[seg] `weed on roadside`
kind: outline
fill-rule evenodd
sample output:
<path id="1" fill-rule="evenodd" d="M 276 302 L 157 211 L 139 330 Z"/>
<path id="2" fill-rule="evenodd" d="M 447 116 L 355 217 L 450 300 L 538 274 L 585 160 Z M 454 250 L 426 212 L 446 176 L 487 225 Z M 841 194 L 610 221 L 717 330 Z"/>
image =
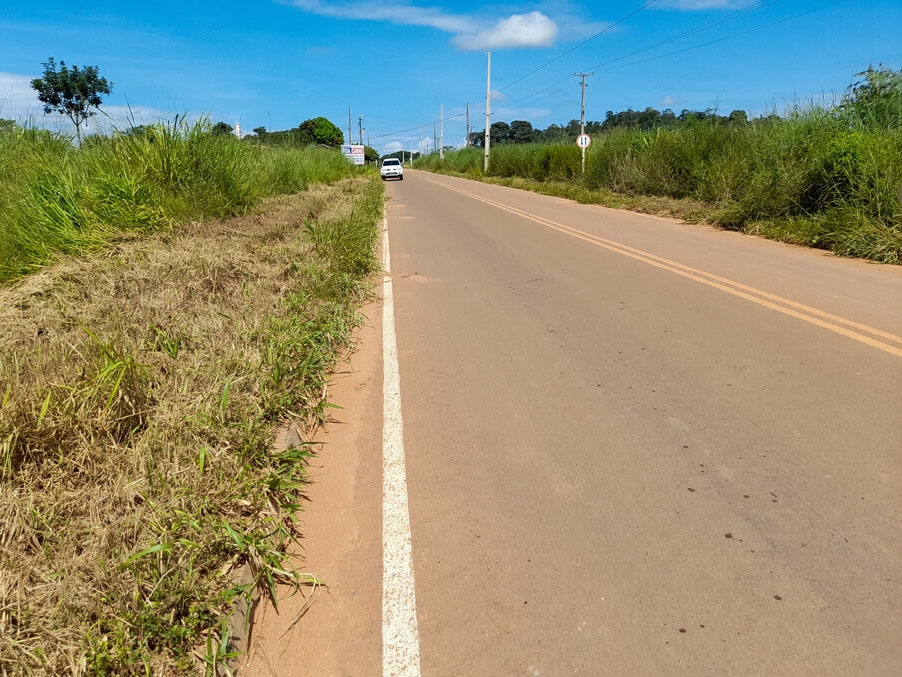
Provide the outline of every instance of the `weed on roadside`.
<path id="1" fill-rule="evenodd" d="M 299 534 L 295 520 L 304 492 L 306 460 L 314 449 L 308 442 L 286 449 L 272 449 L 275 427 L 289 417 L 313 425 L 325 419 L 327 373 L 351 346 L 361 300 L 370 292 L 369 275 L 377 269 L 374 249 L 382 198 L 382 184 L 369 178 L 309 187 L 306 193 L 271 199 L 261 213 L 174 227 L 162 236 L 121 240 L 103 254 L 82 259 L 71 258 L 0 290 L 0 674 L 212 674 L 230 658 L 228 619 L 235 601 L 248 598 L 255 586 L 273 595 L 279 582 L 303 586 L 309 580 L 289 565 L 288 550 Z M 251 583 L 241 583 L 235 576 L 242 569 L 250 571 Z"/>

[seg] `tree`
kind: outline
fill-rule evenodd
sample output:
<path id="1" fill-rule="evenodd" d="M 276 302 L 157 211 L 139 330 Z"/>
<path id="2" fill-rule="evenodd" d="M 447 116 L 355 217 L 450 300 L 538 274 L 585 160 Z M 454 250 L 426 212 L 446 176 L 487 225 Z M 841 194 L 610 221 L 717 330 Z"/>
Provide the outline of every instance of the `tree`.
<path id="1" fill-rule="evenodd" d="M 393 158 L 397 158 L 403 162 L 409 162 L 411 158 L 416 159 L 422 155 L 418 152 L 414 152 L 412 153 L 404 150 L 400 150 L 389 154 L 384 155 L 381 159 Z"/>
<path id="2" fill-rule="evenodd" d="M 97 110 L 102 103 L 101 94 L 107 95 L 111 93 L 113 84 L 99 75 L 98 67 L 92 66 L 74 67 L 68 68 L 63 60 L 57 65 L 52 56 L 48 61 L 42 64 L 44 68 L 43 77 L 31 80 L 31 86 L 38 94 L 38 98 L 44 105 L 43 109 L 45 114 L 56 113 L 67 116 L 75 126 L 77 138 L 81 142 L 81 125 L 89 118 L 96 115 Z"/>
<path id="3" fill-rule="evenodd" d="M 509 142 L 511 129 L 509 124 L 502 121 L 491 123 L 490 130 L 490 144 L 500 144 Z"/>
<path id="4" fill-rule="evenodd" d="M 211 130 L 211 134 L 218 136 L 225 136 L 233 133 L 233 129 L 231 125 L 223 121 L 221 121 L 214 124 Z"/>
<path id="5" fill-rule="evenodd" d="M 872 124 L 882 127 L 895 127 L 902 126 L 902 69 L 896 71 L 882 65 L 876 69 L 871 67 L 855 76 L 861 79 L 848 88 L 841 107 L 856 117 L 864 124 Z"/>
<path id="6" fill-rule="evenodd" d="M 530 122 L 521 120 L 515 120 L 511 122 L 510 129 L 510 142 L 519 144 L 524 143 L 529 143 L 533 141 L 535 136 L 533 127 Z"/>
<path id="7" fill-rule="evenodd" d="M 728 120 L 730 124 L 739 125 L 745 125 L 748 121 L 748 117 L 747 113 L 743 110 L 734 110 L 729 114 Z"/>
<path id="8" fill-rule="evenodd" d="M 300 139 L 302 143 L 315 143 L 330 146 L 341 146 L 344 142 L 344 137 L 342 131 L 335 125 L 325 117 L 319 117 L 306 120 L 299 126 Z"/>

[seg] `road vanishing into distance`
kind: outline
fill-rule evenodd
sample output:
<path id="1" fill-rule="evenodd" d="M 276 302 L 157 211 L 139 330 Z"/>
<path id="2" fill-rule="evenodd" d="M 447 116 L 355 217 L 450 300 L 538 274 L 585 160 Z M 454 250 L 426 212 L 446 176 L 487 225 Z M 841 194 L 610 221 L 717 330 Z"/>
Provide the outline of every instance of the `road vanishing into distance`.
<path id="1" fill-rule="evenodd" d="M 413 655 L 423 675 L 902 675 L 902 267 L 881 266 L 714 229 L 410 170 L 403 181 L 388 184 L 388 227 L 412 558 L 412 586 L 401 593 L 381 590 L 381 458 L 381 418 L 365 415 L 349 501 L 340 511 L 354 535 L 341 548 L 333 595 L 338 611 L 356 617 L 338 621 L 326 674 L 416 674 Z M 395 656 L 383 656 L 380 629 L 397 612 L 379 605 L 398 596 L 416 606 Z M 368 395 L 378 411 L 382 381 Z"/>

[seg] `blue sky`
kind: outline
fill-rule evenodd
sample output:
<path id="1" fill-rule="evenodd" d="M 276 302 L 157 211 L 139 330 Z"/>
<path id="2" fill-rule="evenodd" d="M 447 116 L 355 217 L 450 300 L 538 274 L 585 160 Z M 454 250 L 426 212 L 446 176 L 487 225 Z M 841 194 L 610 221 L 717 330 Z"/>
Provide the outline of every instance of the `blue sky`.
<path id="1" fill-rule="evenodd" d="M 446 145 L 462 145 L 465 135 L 465 106 L 469 103 L 472 130 L 484 129 L 486 52 L 492 51 L 492 121 L 527 120 L 541 128 L 579 118 L 580 90 L 576 72 L 593 72 L 587 91 L 587 119 L 602 120 L 607 110 L 655 108 L 745 110 L 754 115 L 840 95 L 859 72 L 873 63 L 902 68 L 902 2 L 898 0 L 671 0 L 506 2 L 482 5 L 444 0 L 258 0 L 254 2 L 62 2 L 46 0 L 33 5 L 5 0 L 0 16 L 0 116 L 69 131 L 70 125 L 58 116 L 44 117 L 28 84 L 50 55 L 71 65 L 95 65 L 115 86 L 103 109 L 121 125 L 130 108 L 138 123 L 185 113 L 240 124 L 245 133 L 260 125 L 272 130 L 288 129 L 311 117 L 326 116 L 347 133 L 349 106 L 355 142 L 361 113 L 364 140 L 385 153 L 402 148 L 425 150 L 444 106 Z M 111 123 L 97 116 L 92 131 Z"/>

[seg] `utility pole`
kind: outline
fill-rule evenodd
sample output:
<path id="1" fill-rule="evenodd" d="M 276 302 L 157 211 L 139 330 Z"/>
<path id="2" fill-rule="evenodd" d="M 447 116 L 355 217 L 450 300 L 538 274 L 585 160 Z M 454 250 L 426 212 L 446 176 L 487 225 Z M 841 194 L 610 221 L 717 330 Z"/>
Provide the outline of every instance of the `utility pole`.
<path id="1" fill-rule="evenodd" d="M 581 78 L 581 87 L 582 91 L 581 102 L 581 128 L 580 135 L 585 134 L 585 102 L 586 82 L 586 78 L 595 74 L 593 73 L 578 73 L 573 76 Z M 581 147 L 581 154 L 582 156 L 581 161 L 582 173 L 585 173 L 585 147 Z"/>
<path id="2" fill-rule="evenodd" d="M 436 131 L 436 124 L 437 123 L 433 122 L 433 152 L 437 149 L 438 145 Z"/>
<path id="3" fill-rule="evenodd" d="M 491 52 L 489 50 L 487 64 L 487 84 L 486 95 L 485 118 L 484 162 L 484 174 L 488 171 L 490 151 L 490 123 L 491 115 L 490 110 L 491 88 L 490 82 L 491 78 Z"/>
<path id="4" fill-rule="evenodd" d="M 362 123 L 364 118 L 364 114 L 360 114 L 358 122 L 359 126 L 359 145 L 363 145 L 362 128 Z"/>
<path id="5" fill-rule="evenodd" d="M 444 157 L 444 123 L 443 104 L 440 104 L 440 147 L 440 159 L 443 163 Z"/>
<path id="6" fill-rule="evenodd" d="M 466 106 L 466 134 L 465 147 L 468 148 L 470 143 L 470 137 L 471 131 L 470 126 L 469 105 L 467 101 Z"/>
<path id="7" fill-rule="evenodd" d="M 347 143 L 350 144 L 353 142 L 352 131 L 352 123 L 351 106 L 349 106 L 348 113 L 348 130 Z"/>

